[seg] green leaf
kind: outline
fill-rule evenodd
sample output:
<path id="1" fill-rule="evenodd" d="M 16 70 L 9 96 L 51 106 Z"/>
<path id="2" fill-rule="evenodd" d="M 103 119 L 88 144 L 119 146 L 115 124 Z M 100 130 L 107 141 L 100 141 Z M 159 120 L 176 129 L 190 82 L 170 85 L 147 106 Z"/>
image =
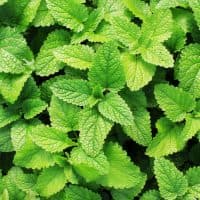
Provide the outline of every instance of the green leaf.
<path id="1" fill-rule="evenodd" d="M 175 0 L 171 1 L 167 0 L 160 0 L 156 7 L 157 9 L 161 9 L 174 8 L 178 6 L 186 7 L 188 6 L 188 2 L 190 1 L 184 0 Z"/>
<path id="2" fill-rule="evenodd" d="M 84 151 L 89 155 L 93 157 L 97 156 L 100 151 L 103 147 L 104 141 L 110 130 L 113 124 L 108 120 L 103 117 L 99 112 L 94 109 L 85 109 L 80 113 L 79 122 L 80 133 L 79 137 L 81 145 Z"/>
<path id="3" fill-rule="evenodd" d="M 127 126 L 123 126 L 123 129 L 124 131 L 128 136 L 139 144 L 144 146 L 148 146 L 150 143 L 152 139 L 151 132 L 151 126 L 150 115 L 148 111 L 146 109 L 142 108 L 138 108 L 138 109 L 133 111 L 134 120 L 133 121 L 131 125 Z"/>
<path id="4" fill-rule="evenodd" d="M 10 108 L 3 108 L 1 105 L 0 108 L 0 128 L 4 127 L 14 121 L 15 121 L 20 118 L 20 115 L 16 113 L 11 110 L 8 109 Z"/>
<path id="5" fill-rule="evenodd" d="M 161 200 L 161 198 L 159 192 L 156 190 L 150 190 L 144 193 L 143 194 L 141 198 L 139 199 L 142 200 Z"/>
<path id="6" fill-rule="evenodd" d="M 74 0 L 70 0 L 66 1 L 64 0 L 60 0 L 55 2 L 54 0 L 47 0 L 47 6 L 51 13 L 54 18 L 63 25 L 77 32 L 80 32 L 84 27 L 83 22 L 85 22 L 87 20 L 88 16 L 88 12 L 86 7 L 82 4 L 81 4 Z"/>
<path id="7" fill-rule="evenodd" d="M 194 96 L 198 98 L 200 97 L 199 84 L 200 86 L 200 79 L 198 78 L 200 73 L 200 60 L 199 56 L 200 52 L 200 45 L 198 44 L 192 44 L 190 45 L 185 47 L 185 48 L 181 53 L 181 59 L 179 60 L 178 71 L 178 78 L 180 82 L 180 87 L 181 87 L 186 91 L 187 91 L 193 95 Z"/>
<path id="8" fill-rule="evenodd" d="M 47 104 L 45 102 L 38 98 L 34 99 L 29 99 L 25 100 L 22 104 L 22 111 L 24 114 L 24 118 L 26 119 L 30 119 L 34 117 L 39 114 L 47 108 Z"/>
<path id="9" fill-rule="evenodd" d="M 51 86 L 51 90 L 52 89 L 54 95 L 60 99 L 68 103 L 71 103 L 75 105 L 84 106 L 88 104 L 88 99 L 90 98 L 92 91 L 90 84 L 87 81 L 79 79 L 69 80 L 62 79 L 57 81 Z"/>
<path id="10" fill-rule="evenodd" d="M 196 118 L 189 116 L 187 116 L 186 119 L 185 125 L 183 130 L 181 134 L 183 139 L 185 140 L 183 141 L 188 141 L 190 139 L 198 133 L 199 130 L 200 132 L 200 118 Z"/>
<path id="11" fill-rule="evenodd" d="M 61 69 L 65 66 L 62 62 L 60 62 L 55 58 L 53 54 L 54 50 L 58 47 L 69 43 L 69 35 L 67 31 L 62 29 L 60 30 L 56 30 L 50 33 L 42 46 L 39 53 L 36 58 L 35 65 L 36 74 L 40 75 L 41 76 L 48 76 L 52 74 L 53 74 Z"/>
<path id="12" fill-rule="evenodd" d="M 107 187 L 112 187 L 116 189 L 121 189 L 130 188 L 135 186 L 141 182 L 141 181 L 146 179 L 146 177 L 135 164 L 131 162 L 130 159 L 118 144 L 110 142 L 105 147 L 104 151 L 110 165 L 110 166 L 108 174 L 101 176 L 96 182 L 101 185 Z"/>
<path id="13" fill-rule="evenodd" d="M 194 14 L 195 19 L 197 22 L 197 23 L 200 30 L 200 9 L 199 11 L 200 4 L 200 0 L 188 0 L 188 2 L 190 6 L 191 7 Z"/>
<path id="14" fill-rule="evenodd" d="M 75 33 L 72 37 L 71 43 L 75 44 L 80 43 L 85 40 L 90 38 L 88 37 L 93 34 L 93 33 L 96 29 L 99 24 L 102 20 L 104 16 L 104 12 L 102 11 L 105 9 L 96 8 L 98 9 L 94 9 L 90 14 L 87 20 L 84 25 L 84 29 L 80 32 L 79 33 Z"/>
<path id="15" fill-rule="evenodd" d="M 114 42 L 109 42 L 102 45 L 102 46 L 98 48 L 96 55 L 94 59 L 94 62 L 89 72 L 89 80 L 93 82 L 94 83 L 99 84 L 104 88 L 114 90 L 119 90 L 123 88 L 125 83 L 125 80 L 123 68 L 120 61 L 120 55 L 118 50 Z"/>
<path id="16" fill-rule="evenodd" d="M 124 100 L 117 94 L 113 93 L 108 93 L 104 98 L 98 105 L 98 108 L 101 114 L 112 121 L 118 123 L 122 125 L 130 125 L 132 124 L 134 119 L 132 113 L 130 109 Z"/>
<path id="17" fill-rule="evenodd" d="M 39 120 L 35 119 L 28 121 L 23 120 L 19 120 L 15 123 L 12 125 L 11 130 L 11 138 L 13 146 L 16 152 L 22 148 L 26 141 L 26 139 L 29 133 L 31 128 L 41 123 Z"/>
<path id="18" fill-rule="evenodd" d="M 63 132 L 48 126 L 42 125 L 37 125 L 39 126 L 32 127 L 30 131 L 30 136 L 33 141 L 39 146 L 47 151 L 52 153 L 56 152 L 60 152 L 69 147 L 74 146 L 75 143 Z"/>
<path id="19" fill-rule="evenodd" d="M 126 53 L 122 55 L 122 63 L 124 67 L 124 69 L 127 85 L 132 91 L 138 90 L 146 85 L 151 81 L 153 76 L 155 73 L 156 68 L 154 65 L 147 63 L 140 57 Z"/>
<path id="20" fill-rule="evenodd" d="M 11 137 L 10 128 L 6 127 L 5 128 L 1 128 L 0 131 L 0 152 L 10 152 L 14 151 L 13 145 L 12 144 Z"/>
<path id="21" fill-rule="evenodd" d="M 38 9 L 41 2 L 41 0 L 29 0 L 29 1 L 24 10 L 23 11 L 22 17 L 23 16 L 21 19 L 20 24 L 18 28 L 21 31 L 25 31 L 28 25 L 32 22 L 36 15 Z"/>
<path id="22" fill-rule="evenodd" d="M 36 195 L 37 194 L 35 186 L 36 185 L 37 177 L 36 175 L 32 174 L 27 174 L 23 172 L 21 168 L 17 167 L 13 167 L 10 172 L 10 176 L 12 177 L 14 182 L 18 188 L 24 192 L 34 194 Z"/>
<path id="23" fill-rule="evenodd" d="M 94 52 L 92 48 L 86 45 L 81 45 L 66 45 L 55 49 L 53 53 L 57 60 L 61 61 L 72 67 L 80 69 L 86 69 L 90 67 L 91 67 L 94 55 Z"/>
<path id="24" fill-rule="evenodd" d="M 186 113 L 191 111 L 193 110 L 195 106 L 195 102 L 193 98 L 190 94 L 183 91 L 179 88 L 166 84 L 159 84 L 155 86 L 155 90 L 154 91 L 155 97 L 160 107 L 165 113 L 168 118 L 173 121 L 181 121 L 186 117 Z"/>
<path id="25" fill-rule="evenodd" d="M 16 152 L 14 159 L 14 163 L 15 165 L 27 168 L 38 169 L 45 168 L 54 165 L 55 161 L 54 158 L 54 154 L 51 153 L 44 150 L 38 146 L 34 144 L 31 140 L 27 140 L 26 142 L 20 150 Z"/>
<path id="26" fill-rule="evenodd" d="M 83 200 L 81 199 L 88 200 L 101 200 L 101 198 L 99 194 L 95 193 L 92 191 L 86 188 L 79 186 L 73 185 L 68 186 L 65 190 L 65 198 L 68 200 Z"/>
<path id="27" fill-rule="evenodd" d="M 146 62 L 156 65 L 158 65 L 165 68 L 172 68 L 174 64 L 174 61 L 172 56 L 166 48 L 162 44 L 158 43 L 153 43 L 147 48 L 141 49 L 141 53 L 142 57 Z"/>
<path id="28" fill-rule="evenodd" d="M 192 167 L 194 168 L 189 168 L 191 169 L 187 170 L 186 174 L 186 177 L 188 181 L 189 187 L 189 193 L 193 195 L 191 196 L 194 196 L 194 198 L 200 198 L 200 177 L 199 179 L 200 175 L 200 167 Z"/>
<path id="29" fill-rule="evenodd" d="M 38 27 L 41 26 L 41 27 L 53 25 L 55 22 L 47 7 L 46 1 L 45 0 L 41 0 L 41 2 L 39 6 L 36 14 L 34 20 L 33 18 L 33 22 L 32 22 L 34 26 Z"/>
<path id="30" fill-rule="evenodd" d="M 54 96 L 52 96 L 51 103 L 49 109 L 48 109 L 50 117 L 52 127 L 61 131 L 66 132 L 75 131 L 79 129 L 78 126 L 78 117 L 80 110 L 78 107 L 71 104 L 69 104 L 61 100 Z"/>
<path id="31" fill-rule="evenodd" d="M 160 193 L 163 198 L 172 200 L 177 198 L 178 197 L 182 196 L 186 193 L 188 185 L 187 179 L 183 176 L 182 172 L 181 172 L 177 169 L 173 163 L 168 160 L 164 158 L 160 158 L 155 160 L 155 164 L 154 169 L 156 177 L 159 187 Z"/>
<path id="32" fill-rule="evenodd" d="M 22 90 L 25 83 L 29 77 L 30 75 L 29 73 L 23 74 L 16 74 L 4 73 L 0 73 L 0 93 L 6 101 L 7 101 L 12 104 L 17 100 Z"/>
<path id="33" fill-rule="evenodd" d="M 78 148 L 74 148 L 71 153 L 69 161 L 70 163 L 78 174 L 85 178 L 86 181 L 89 182 L 93 181 L 105 174 L 107 174 L 109 169 L 109 164 L 105 155 L 101 151 L 96 157 L 92 157 L 88 156 L 80 147 Z"/>
<path id="34" fill-rule="evenodd" d="M 32 61 L 33 57 L 32 53 L 28 46 L 27 45 L 25 40 L 22 35 L 13 28 L 8 28 L 10 27 L 5 28 L 1 27 L 0 30 L 0 72 L 10 73 L 14 74 L 18 74 L 24 72 L 26 68 L 29 68 L 28 63 Z"/>
<path id="35" fill-rule="evenodd" d="M 151 13 L 150 8 L 147 3 L 144 2 L 140 0 L 123 0 L 123 2 L 128 9 L 136 16 L 145 21 L 146 17 L 148 20 L 148 15 L 149 17 Z"/>
<path id="36" fill-rule="evenodd" d="M 136 48 L 138 44 L 138 40 L 140 36 L 140 28 L 136 24 L 132 23 L 126 18 L 119 17 L 117 16 L 118 17 L 113 17 L 111 21 L 112 26 L 113 30 L 114 37 L 123 44 L 128 47 L 132 49 Z"/>
<path id="37" fill-rule="evenodd" d="M 141 36 L 140 41 L 142 45 L 149 45 L 149 43 L 150 41 L 160 43 L 158 42 L 163 42 L 170 38 L 172 31 L 173 23 L 171 11 L 168 9 L 164 10 L 156 10 L 153 14 L 146 18 L 147 19 L 143 22 L 141 30 Z"/>
<path id="38" fill-rule="evenodd" d="M 167 155 L 180 151 L 184 146 L 184 139 L 181 135 L 182 133 L 183 127 L 179 125 L 173 123 L 166 118 L 162 118 L 158 120 L 156 124 L 156 128 L 158 129 L 158 133 L 156 135 L 150 143 L 147 149 L 147 155 L 154 157 L 159 157 Z"/>
<path id="39" fill-rule="evenodd" d="M 48 197 L 58 192 L 63 189 L 66 183 L 66 179 L 63 168 L 57 166 L 53 166 L 43 170 L 39 176 L 38 177 L 36 186 L 38 192 L 41 196 Z"/>

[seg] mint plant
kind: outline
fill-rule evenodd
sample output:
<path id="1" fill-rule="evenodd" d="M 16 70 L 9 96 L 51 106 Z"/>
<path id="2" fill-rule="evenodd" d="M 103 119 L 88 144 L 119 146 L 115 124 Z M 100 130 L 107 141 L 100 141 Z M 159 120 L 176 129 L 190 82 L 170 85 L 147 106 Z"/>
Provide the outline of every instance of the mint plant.
<path id="1" fill-rule="evenodd" d="M 200 77 L 200 0 L 43 0 L 0 0 L 0 200 L 83 200 L 152 200 L 191 200 L 200 199 Z"/>

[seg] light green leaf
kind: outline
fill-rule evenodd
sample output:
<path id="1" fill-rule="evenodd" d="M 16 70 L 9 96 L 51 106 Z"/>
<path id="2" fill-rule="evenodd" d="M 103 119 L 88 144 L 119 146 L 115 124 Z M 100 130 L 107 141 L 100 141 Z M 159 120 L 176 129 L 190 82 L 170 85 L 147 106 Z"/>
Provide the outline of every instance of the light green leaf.
<path id="1" fill-rule="evenodd" d="M 186 193 L 188 185 L 187 179 L 183 176 L 182 172 L 181 172 L 177 169 L 173 163 L 168 160 L 164 158 L 160 158 L 160 159 L 155 160 L 155 164 L 154 169 L 156 177 L 159 187 L 160 193 L 163 198 L 172 200 L 177 198 L 178 197 L 182 196 Z"/>
<path id="2" fill-rule="evenodd" d="M 188 0 L 188 2 L 193 11 L 195 19 L 197 22 L 199 28 L 200 30 L 200 8 L 199 10 L 200 4 L 200 0 Z"/>
<path id="3" fill-rule="evenodd" d="M 31 140 L 27 140 L 26 142 L 20 150 L 16 152 L 14 159 L 14 163 L 15 165 L 27 168 L 38 169 L 45 168 L 54 165 L 55 161 L 54 158 L 54 154 L 51 153 L 44 150 L 38 146 L 34 144 Z"/>
<path id="4" fill-rule="evenodd" d="M 52 153 L 56 152 L 60 152 L 69 147 L 74 146 L 75 143 L 69 138 L 68 137 L 65 133 L 54 128 L 43 125 L 37 125 L 39 126 L 32 127 L 30 131 L 30 136 L 33 141 L 39 146 L 47 151 L 51 152 Z"/>
<path id="5" fill-rule="evenodd" d="M 118 123 L 122 125 L 132 125 L 134 119 L 132 113 L 130 109 L 124 100 L 117 94 L 113 93 L 108 93 L 104 98 L 98 105 L 98 108 L 101 114 L 112 121 Z"/>
<path id="6" fill-rule="evenodd" d="M 182 126 L 172 123 L 172 122 L 165 118 L 161 118 L 156 124 L 157 130 L 158 128 L 158 132 L 156 135 L 150 143 L 147 149 L 147 150 L 146 154 L 153 157 L 159 157 L 167 155 L 180 151 L 184 146 L 184 140 L 182 136 L 181 138 L 181 135 L 183 128 Z"/>
<path id="7" fill-rule="evenodd" d="M 150 115 L 148 111 L 146 109 L 142 108 L 139 108 L 133 111 L 133 113 L 134 119 L 131 125 L 127 126 L 123 126 L 123 129 L 124 131 L 128 136 L 139 144 L 144 146 L 148 146 L 150 143 L 152 139 L 151 132 L 151 126 Z"/>
<path id="8" fill-rule="evenodd" d="M 43 27 L 53 25 L 55 22 L 47 7 L 46 1 L 45 0 L 41 0 L 41 2 L 39 6 L 36 14 L 34 20 L 33 18 L 33 22 L 32 22 L 34 26 L 39 27 L 39 26 Z"/>
<path id="9" fill-rule="evenodd" d="M 122 63 L 124 67 L 124 70 L 127 84 L 130 89 L 131 90 L 133 91 L 138 90 L 146 85 L 151 81 L 156 69 L 156 68 L 154 65 L 147 63 L 140 57 L 126 53 L 122 55 Z"/>
<path id="10" fill-rule="evenodd" d="M 99 194 L 95 193 L 92 191 L 86 188 L 79 186 L 73 185 L 69 185 L 71 186 L 66 187 L 65 192 L 65 198 L 68 200 L 84 200 L 82 199 L 87 200 L 101 200 L 101 198 Z"/>
<path id="11" fill-rule="evenodd" d="M 7 101 L 12 104 L 17 100 L 20 94 L 25 83 L 29 77 L 30 75 L 29 73 L 25 74 L 16 74 L 4 73 L 0 73 L 0 93 L 6 101 Z"/>
<path id="12" fill-rule="evenodd" d="M 121 189 L 130 188 L 135 186 L 141 182 L 141 181 L 146 179 L 146 177 L 135 164 L 131 162 L 129 157 L 127 156 L 125 151 L 123 151 L 121 147 L 116 143 L 111 143 L 110 141 L 105 147 L 104 151 L 110 165 L 109 171 L 108 174 L 101 176 L 96 182 L 101 185 L 107 187 L 112 187 L 116 189 Z"/>
<path id="13" fill-rule="evenodd" d="M 20 118 L 20 115 L 18 113 L 12 112 L 14 111 L 7 109 L 9 108 L 3 108 L 1 105 L 0 108 L 0 128 L 1 128 L 9 124 L 14 121 L 15 121 Z"/>
<path id="14" fill-rule="evenodd" d="M 143 194 L 141 198 L 139 199 L 142 200 L 161 200 L 161 198 L 159 192 L 156 190 L 150 190 L 144 193 Z"/>
<path id="15" fill-rule="evenodd" d="M 189 92 L 194 96 L 198 98 L 200 97 L 200 92 L 199 88 L 200 82 L 199 75 L 200 77 L 200 57 L 199 59 L 200 51 L 200 45 L 198 44 L 192 44 L 190 45 L 185 47 L 185 48 L 181 53 L 181 57 L 179 61 L 178 70 L 178 78 L 180 82 L 180 88 L 181 86 L 184 90 Z"/>
<path id="16" fill-rule="evenodd" d="M 1 5 L 5 4 L 8 0 L 0 0 L 0 5 Z"/>
<path id="17" fill-rule="evenodd" d="M 92 91 L 91 87 L 89 83 L 89 82 L 80 79 L 68 80 L 62 79 L 64 80 L 59 80 L 54 83 L 51 87 L 52 90 L 54 95 L 60 99 L 68 103 L 73 103 L 71 104 L 77 105 L 84 106 L 88 104 L 88 99 L 90 98 Z"/>
<path id="18" fill-rule="evenodd" d="M 39 176 L 38 177 L 36 186 L 38 192 L 41 196 L 48 197 L 58 192 L 63 189 L 67 181 L 64 173 L 64 169 L 60 167 L 56 166 L 53 166 L 43 170 Z"/>
<path id="19" fill-rule="evenodd" d="M 156 41 L 157 43 L 166 41 L 171 35 L 173 26 L 173 23 L 171 11 L 168 9 L 164 10 L 158 10 L 156 11 L 148 17 L 146 19 L 143 23 L 142 25 L 141 32 L 141 36 L 140 41 L 142 45 L 149 45 L 150 40 L 151 41 L 155 43 Z"/>
<path id="20" fill-rule="evenodd" d="M 186 113 L 191 111 L 193 110 L 195 106 L 195 102 L 193 98 L 190 94 L 183 91 L 179 88 L 166 84 L 159 84 L 155 86 L 155 90 L 154 91 L 155 97 L 160 107 L 165 113 L 168 118 L 173 121 L 181 121 L 186 117 Z"/>
<path id="21" fill-rule="evenodd" d="M 151 13 L 150 8 L 147 3 L 144 2 L 140 0 L 122 0 L 126 7 L 136 16 L 145 21 L 146 17 L 147 19 L 149 15 L 150 16 Z"/>
<path id="22" fill-rule="evenodd" d="M 82 4 L 81 4 L 74 0 L 66 0 L 68 1 L 62 0 L 57 1 L 51 0 L 46 0 L 48 9 L 50 10 L 50 12 L 55 19 L 63 25 L 77 32 L 80 32 L 84 27 L 83 22 L 85 22 L 87 20 L 88 16 L 88 12 L 86 7 Z"/>
<path id="23" fill-rule="evenodd" d="M 0 152 L 10 152 L 14 151 L 13 145 L 12 144 L 11 137 L 10 128 L 6 127 L 5 128 L 1 128 L 0 131 Z"/>
<path id="24" fill-rule="evenodd" d="M 166 48 L 161 44 L 157 43 L 153 43 L 147 48 L 141 49 L 141 53 L 142 57 L 146 62 L 156 65 L 158 65 L 165 68 L 172 68 L 174 64 L 174 61 L 172 56 Z"/>
<path id="25" fill-rule="evenodd" d="M 109 42 L 102 45 L 102 46 L 98 48 L 96 55 L 94 59 L 94 62 L 89 72 L 89 80 L 93 82 L 93 83 L 100 84 L 103 88 L 108 89 L 119 90 L 123 88 L 124 86 L 125 80 L 123 68 L 120 61 L 120 55 L 118 50 L 114 42 Z"/>
<path id="26" fill-rule="evenodd" d="M 25 144 L 26 140 L 27 137 L 30 132 L 31 128 L 40 124 L 42 123 L 39 120 L 35 119 L 29 121 L 21 120 L 20 120 L 13 124 L 11 128 L 11 138 L 13 146 L 15 150 L 15 151 L 19 151 L 23 146 Z"/>
<path id="27" fill-rule="evenodd" d="M 80 108 L 71 104 L 69 104 L 61 100 L 54 96 L 52 96 L 51 103 L 49 109 L 48 109 L 50 117 L 51 123 L 51 124 L 54 128 L 59 130 L 65 132 L 75 131 L 79 129 L 78 126 L 78 117 L 80 110 Z"/>
<path id="28" fill-rule="evenodd" d="M 102 116 L 99 112 L 94 109 L 85 109 L 80 113 L 80 117 L 79 123 L 80 133 L 79 137 L 81 145 L 84 151 L 89 155 L 93 157 L 97 156 L 100 151 L 103 147 L 104 141 L 110 130 L 113 124 L 108 120 Z"/>
<path id="29" fill-rule="evenodd" d="M 14 74 L 16 73 L 17 74 L 25 72 L 26 68 L 29 68 L 28 63 L 32 61 L 33 57 L 32 53 L 31 51 L 27 45 L 25 40 L 22 35 L 13 28 L 8 28 L 10 27 L 5 28 L 1 27 L 0 30 L 0 72 L 10 73 Z"/>
<path id="30" fill-rule="evenodd" d="M 72 67 L 80 69 L 85 69 L 89 68 L 92 64 L 92 63 L 94 56 L 94 52 L 92 48 L 86 45 L 66 45 L 55 49 L 53 53 L 57 60 L 61 61 Z"/>
<path id="31" fill-rule="evenodd" d="M 171 1 L 167 0 L 160 0 L 156 7 L 157 9 L 161 9 L 174 8 L 178 6 L 186 7 L 188 6 L 188 2 L 190 1 L 184 0 L 169 0 Z"/>
<path id="32" fill-rule="evenodd" d="M 104 14 L 103 9 L 97 8 L 98 9 L 94 9 L 90 14 L 87 20 L 84 25 L 84 29 L 81 32 L 73 34 L 71 42 L 73 44 L 81 43 L 83 41 L 89 38 L 90 35 L 93 34 L 93 33 L 96 29 L 99 24 L 102 20 L 104 16 Z"/>
<path id="33" fill-rule="evenodd" d="M 47 108 L 47 104 L 45 102 L 38 98 L 34 99 L 29 99 L 25 100 L 22 104 L 22 111 L 24 114 L 24 118 L 26 119 L 30 119 L 34 117 L 39 114 Z"/>
<path id="34" fill-rule="evenodd" d="M 60 62 L 55 58 L 53 54 L 54 50 L 58 47 L 69 43 L 69 35 L 67 31 L 65 30 L 56 30 L 52 32 L 48 35 L 48 36 L 40 50 L 40 51 L 36 58 L 35 65 L 36 74 L 40 75 L 41 76 L 48 76 L 52 74 L 53 74 L 61 69 L 65 66 L 62 62 Z"/>
<path id="35" fill-rule="evenodd" d="M 117 16 L 118 17 L 113 17 L 111 21 L 112 26 L 113 30 L 113 34 L 116 39 L 126 46 L 132 49 L 136 48 L 138 44 L 138 40 L 140 36 L 140 27 L 135 24 L 131 22 L 126 18 L 119 17 Z"/>
<path id="36" fill-rule="evenodd" d="M 74 148 L 71 153 L 69 161 L 70 163 L 78 174 L 85 178 L 86 181 L 89 182 L 93 181 L 105 174 L 107 174 L 109 169 L 109 164 L 105 155 L 101 151 L 96 157 L 92 157 L 88 156 L 80 147 L 78 148 Z"/>

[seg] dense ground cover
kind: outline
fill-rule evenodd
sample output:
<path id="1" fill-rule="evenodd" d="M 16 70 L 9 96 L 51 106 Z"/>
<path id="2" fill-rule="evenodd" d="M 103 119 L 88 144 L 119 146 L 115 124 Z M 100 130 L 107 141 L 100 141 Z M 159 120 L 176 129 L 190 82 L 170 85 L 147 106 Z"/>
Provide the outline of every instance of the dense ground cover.
<path id="1" fill-rule="evenodd" d="M 131 200 L 135 199 L 148 200 L 191 200 L 200 199 L 200 51 L 200 0 L 54 0 L 0 0 L 0 170 L 0 200 L 36 200 L 40 199 L 61 200 Z"/>

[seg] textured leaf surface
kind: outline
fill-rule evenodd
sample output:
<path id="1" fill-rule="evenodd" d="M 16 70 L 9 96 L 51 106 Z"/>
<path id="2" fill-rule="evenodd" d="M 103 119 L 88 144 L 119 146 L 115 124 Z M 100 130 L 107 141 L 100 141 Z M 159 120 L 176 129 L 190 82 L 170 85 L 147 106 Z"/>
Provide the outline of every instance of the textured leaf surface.
<path id="1" fill-rule="evenodd" d="M 24 85 L 28 78 L 29 78 L 30 74 L 14 74 L 4 73 L 0 73 L 0 92 L 1 94 L 4 98 L 8 102 L 13 104 L 18 98 L 21 92 Z"/>
<path id="2" fill-rule="evenodd" d="M 122 56 L 122 63 L 124 67 L 124 70 L 127 84 L 130 89 L 131 90 L 133 91 L 138 90 L 143 87 L 150 81 L 151 81 L 153 76 L 155 72 L 155 66 L 151 64 L 147 63 L 140 57 L 138 57 L 127 53 Z"/>
<path id="3" fill-rule="evenodd" d="M 155 86 L 155 91 L 154 91 L 156 99 L 158 103 L 162 110 L 164 110 L 168 118 L 172 120 L 173 121 L 179 121 L 183 120 L 186 116 L 186 113 L 189 112 L 194 109 L 195 105 L 195 102 L 191 95 L 185 92 L 180 89 L 173 86 L 171 86 L 167 84 L 160 84 Z"/>
<path id="4" fill-rule="evenodd" d="M 78 105 L 83 106 L 88 104 L 88 100 L 91 95 L 92 91 L 89 82 L 79 79 L 75 79 L 73 80 L 59 80 L 52 85 L 51 88 L 53 92 L 54 95 L 60 99 L 67 102 L 67 103 L 71 103 L 75 105 Z"/>
<path id="5" fill-rule="evenodd" d="M 126 103 L 118 94 L 110 93 L 104 97 L 104 99 L 98 104 L 98 108 L 101 114 L 112 121 L 124 125 L 131 125 L 133 122 L 133 117 L 132 113 L 130 109 Z"/>
<path id="6" fill-rule="evenodd" d="M 73 30 L 78 32 L 82 30 L 84 27 L 83 22 L 87 20 L 88 16 L 88 12 L 86 7 L 82 4 L 81 4 L 74 0 L 67 0 L 69 1 L 61 0 L 57 1 L 51 0 L 47 0 L 47 6 L 49 9 L 53 17 L 59 22 L 63 25 Z"/>
<path id="7" fill-rule="evenodd" d="M 47 167 L 54 165 L 55 161 L 54 158 L 54 154 L 47 152 L 33 143 L 32 141 L 28 140 L 26 142 L 20 150 L 16 152 L 16 154 L 14 160 L 15 165 L 23 167 L 35 169 L 39 169 Z"/>
<path id="8" fill-rule="evenodd" d="M 200 92 L 199 88 L 200 82 L 200 57 L 199 59 L 200 51 L 200 45 L 198 44 L 193 44 L 188 46 L 182 51 L 181 58 L 179 61 L 178 72 L 178 77 L 180 81 L 180 87 L 181 87 L 186 91 L 190 92 L 193 95 L 198 98 L 200 97 Z"/>
<path id="9" fill-rule="evenodd" d="M 22 110 L 24 114 L 24 118 L 26 119 L 30 119 L 34 117 L 39 114 L 46 109 L 47 105 L 45 102 L 38 98 L 34 99 L 29 99 L 23 102 L 22 106 Z"/>
<path id="10" fill-rule="evenodd" d="M 65 190 L 65 195 L 66 199 L 71 200 L 83 200 L 81 199 L 88 200 L 101 200 L 101 196 L 100 198 L 99 194 L 95 193 L 92 191 L 86 188 L 74 185 L 72 185 L 68 186 Z"/>
<path id="11" fill-rule="evenodd" d="M 0 152 L 12 152 L 14 150 L 11 139 L 10 129 L 6 127 L 5 128 L 1 128 L 0 131 Z"/>
<path id="12" fill-rule="evenodd" d="M 161 118 L 157 123 L 156 126 L 158 130 L 158 132 L 151 142 L 150 143 L 147 149 L 147 155 L 155 157 L 159 157 L 171 154 L 181 150 L 183 148 L 184 144 L 184 140 L 182 136 L 181 136 L 183 128 L 179 125 L 177 125 L 165 118 Z"/>
<path id="13" fill-rule="evenodd" d="M 109 168 L 109 164 L 105 155 L 101 152 L 95 157 L 91 157 L 86 154 L 81 148 L 74 148 L 71 153 L 70 162 L 78 174 L 79 174 L 86 179 L 87 182 L 96 180 L 97 178 L 102 176 L 103 175 L 108 173 Z"/>
<path id="14" fill-rule="evenodd" d="M 200 0 L 189 0 L 188 2 L 192 9 L 194 13 L 194 16 L 196 20 L 199 27 L 200 29 L 200 9 L 199 11 L 200 4 Z"/>
<path id="15" fill-rule="evenodd" d="M 50 33 L 42 46 L 39 53 L 36 58 L 35 65 L 36 73 L 41 76 L 47 76 L 53 74 L 58 71 L 64 67 L 64 64 L 56 59 L 53 54 L 54 50 L 58 47 L 69 43 L 69 35 L 67 31 L 63 30 L 57 30 Z"/>
<path id="16" fill-rule="evenodd" d="M 26 68 L 25 62 L 31 61 L 33 56 L 22 35 L 15 30 L 17 29 L 6 27 L 8 28 L 0 28 L 0 72 L 11 73 L 16 73 L 18 74 L 24 72 Z"/>
<path id="17" fill-rule="evenodd" d="M 113 42 L 108 42 L 110 43 L 106 43 L 100 47 L 99 48 L 94 59 L 94 62 L 89 72 L 89 79 L 93 82 L 97 84 L 99 84 L 104 88 L 110 89 L 119 90 L 124 87 L 125 80 L 123 68 L 121 64 L 119 56 L 120 56 L 119 52 L 117 48 Z"/>
<path id="18" fill-rule="evenodd" d="M 175 165 L 168 160 L 163 158 L 161 158 L 156 160 L 155 159 L 155 164 L 154 168 L 156 176 L 157 182 L 158 182 L 159 188 L 161 195 L 163 198 L 172 200 L 178 198 L 176 197 L 182 196 L 186 193 L 188 184 L 187 181 L 187 180 L 183 175 L 175 166 Z"/>
<path id="19" fill-rule="evenodd" d="M 160 8 L 166 9 L 167 8 L 173 8 L 179 6 L 187 6 L 188 3 L 187 0 L 171 0 L 173 1 L 165 0 L 160 0 L 156 7 L 159 9 Z"/>
<path id="20" fill-rule="evenodd" d="M 122 149 L 117 143 L 111 143 L 111 142 L 106 145 L 104 150 L 108 160 L 110 166 L 108 174 L 105 175 L 100 177 L 96 182 L 104 186 L 111 187 L 118 189 L 130 188 L 135 186 L 140 183 L 141 180 L 146 179 L 144 174 L 140 171 L 140 169 L 131 162 L 130 159 Z"/>
<path id="21" fill-rule="evenodd" d="M 71 104 L 69 104 L 61 100 L 54 96 L 52 96 L 51 102 L 50 106 L 48 110 L 50 115 L 51 124 L 54 128 L 59 130 L 65 132 L 75 131 L 79 129 L 78 126 L 78 115 L 76 115 L 80 112 L 80 108 L 77 107 Z"/>
<path id="22" fill-rule="evenodd" d="M 57 166 L 53 166 L 43 170 L 39 176 L 38 175 L 37 184 L 36 186 L 38 191 L 41 196 L 48 197 L 58 192 L 64 188 L 66 181 L 66 179 L 63 168 Z"/>
<path id="23" fill-rule="evenodd" d="M 74 144 L 68 137 L 65 133 L 54 128 L 43 125 L 37 125 L 39 126 L 32 127 L 31 131 L 31 135 L 30 135 L 33 141 L 39 146 L 47 151 L 52 152 L 60 152 L 64 149 L 73 146 Z"/>
<path id="24" fill-rule="evenodd" d="M 115 37 L 115 38 L 128 47 L 131 48 L 137 47 L 138 43 L 138 40 L 140 36 L 140 29 L 136 24 L 132 23 L 126 18 L 114 17 L 111 22 L 112 26 L 114 30 L 113 29 L 113 33 Z"/>
<path id="25" fill-rule="evenodd" d="M 16 113 L 15 113 L 8 109 L 4 108 L 1 106 L 0 107 L 0 128 L 1 128 L 11 123 L 11 122 L 15 121 L 21 117 Z"/>
<path id="26" fill-rule="evenodd" d="M 89 68 L 92 64 L 92 61 L 94 56 L 94 52 L 92 48 L 86 45 L 66 45 L 61 47 L 60 47 L 55 50 L 54 51 L 54 56 L 59 60 L 63 62 L 72 67 L 80 69 L 85 69 Z"/>
<path id="27" fill-rule="evenodd" d="M 83 149 L 88 155 L 93 156 L 95 157 L 100 151 L 103 147 L 104 141 L 110 130 L 112 126 L 112 123 L 101 115 L 99 112 L 94 109 L 84 109 L 80 114 L 79 129 L 80 127 L 80 142 Z"/>
<path id="28" fill-rule="evenodd" d="M 146 192 L 142 195 L 142 196 L 140 200 L 161 200 L 161 198 L 159 192 L 155 190 L 150 190 Z"/>

